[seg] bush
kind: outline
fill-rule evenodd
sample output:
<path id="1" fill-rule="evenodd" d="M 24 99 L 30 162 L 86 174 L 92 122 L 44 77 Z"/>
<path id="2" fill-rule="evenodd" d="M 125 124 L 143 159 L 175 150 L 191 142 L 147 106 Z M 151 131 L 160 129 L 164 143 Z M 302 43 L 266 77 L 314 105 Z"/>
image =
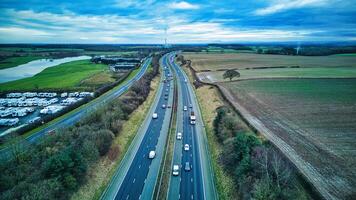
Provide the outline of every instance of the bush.
<path id="1" fill-rule="evenodd" d="M 238 194 L 243 199 L 301 199 L 305 198 L 298 188 L 293 169 L 288 160 L 283 157 L 279 152 L 275 151 L 272 147 L 262 143 L 253 133 L 242 131 L 244 129 L 239 123 L 234 114 L 228 107 L 222 106 L 217 109 L 217 115 L 213 122 L 214 130 L 216 136 L 219 142 L 223 143 L 223 148 L 219 160 L 226 171 L 232 177 L 238 186 Z"/>
<path id="2" fill-rule="evenodd" d="M 260 179 L 262 180 L 258 180 L 254 185 L 253 191 L 252 193 L 253 199 L 258 200 L 273 200 L 278 199 L 277 196 L 278 193 L 273 185 L 269 179 Z"/>
<path id="3" fill-rule="evenodd" d="M 113 138 L 114 140 L 114 136 L 112 132 L 108 130 L 99 130 L 95 135 L 95 143 L 99 152 L 99 153 L 101 156 L 106 154 L 110 148 L 110 147 L 112 143 Z"/>
<path id="4" fill-rule="evenodd" d="M 213 122 L 214 132 L 219 142 L 222 143 L 227 139 L 233 137 L 239 132 L 243 131 L 243 129 L 236 117 L 236 116 L 229 108 L 225 106 L 221 106 L 215 111 L 217 111 L 217 115 Z"/>

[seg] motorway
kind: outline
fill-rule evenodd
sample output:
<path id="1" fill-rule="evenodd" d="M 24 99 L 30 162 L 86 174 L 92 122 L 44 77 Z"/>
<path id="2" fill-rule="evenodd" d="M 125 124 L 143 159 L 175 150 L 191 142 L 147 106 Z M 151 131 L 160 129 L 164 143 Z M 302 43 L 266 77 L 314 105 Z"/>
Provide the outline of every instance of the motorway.
<path id="1" fill-rule="evenodd" d="M 139 72 L 132 78 L 120 86 L 113 89 L 104 94 L 85 105 L 79 109 L 74 110 L 67 115 L 67 116 L 60 120 L 55 122 L 44 128 L 34 133 L 20 141 L 18 146 L 25 147 L 29 144 L 33 143 L 37 141 L 45 135 L 51 130 L 52 130 L 73 125 L 89 113 L 93 111 L 100 106 L 116 98 L 124 93 L 138 80 L 144 75 L 149 66 L 151 62 L 152 58 L 148 58 L 142 65 Z M 11 158 L 12 151 L 11 147 L 6 147 L 0 150 L 0 154 L 2 159 L 7 159 Z"/>
<path id="2" fill-rule="evenodd" d="M 162 108 L 163 104 L 168 105 L 172 105 L 173 101 L 173 94 L 174 86 L 173 81 L 166 82 L 161 81 L 153 104 L 138 132 L 115 173 L 109 185 L 101 197 L 101 199 L 115 199 L 119 200 L 126 199 L 152 199 L 164 155 L 163 155 L 168 135 L 172 112 L 172 108 Z M 169 74 L 171 74 L 171 69 L 167 67 L 167 55 L 162 57 L 160 66 L 165 66 L 160 80 L 167 79 Z M 149 160 L 148 155 L 150 151 L 156 151 L 156 157 Z M 152 118 L 152 113 L 157 113 L 159 118 L 155 119 Z"/>
<path id="3" fill-rule="evenodd" d="M 217 199 L 217 196 L 214 184 L 213 172 L 211 168 L 204 125 L 201 116 L 199 106 L 187 76 L 179 66 L 174 62 L 175 54 L 169 54 L 169 64 L 174 70 L 178 80 L 178 95 L 177 132 L 181 132 L 183 136 L 182 140 L 175 140 L 172 166 L 178 164 L 180 167 L 180 172 L 179 176 L 171 176 L 167 198 L 168 199 Z M 195 125 L 191 125 L 189 117 L 192 110 L 197 117 L 197 121 Z M 185 162 L 189 162 L 191 169 L 190 171 L 185 171 Z M 188 144 L 190 148 L 186 152 L 183 148 L 185 144 Z M 187 110 L 183 112 L 183 106 L 187 106 Z"/>

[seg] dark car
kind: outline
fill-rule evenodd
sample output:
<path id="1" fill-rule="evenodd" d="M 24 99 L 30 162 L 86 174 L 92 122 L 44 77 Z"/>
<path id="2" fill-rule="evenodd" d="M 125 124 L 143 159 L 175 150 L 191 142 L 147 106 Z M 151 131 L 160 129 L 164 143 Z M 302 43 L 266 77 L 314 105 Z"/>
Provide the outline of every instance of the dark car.
<path id="1" fill-rule="evenodd" d="M 185 164 L 185 171 L 190 171 L 191 169 L 190 164 L 191 163 L 187 162 Z"/>

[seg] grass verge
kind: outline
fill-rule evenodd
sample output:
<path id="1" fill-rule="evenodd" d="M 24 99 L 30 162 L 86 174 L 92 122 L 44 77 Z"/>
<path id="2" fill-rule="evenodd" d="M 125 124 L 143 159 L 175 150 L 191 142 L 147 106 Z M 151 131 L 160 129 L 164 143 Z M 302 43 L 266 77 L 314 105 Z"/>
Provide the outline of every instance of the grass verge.
<path id="1" fill-rule="evenodd" d="M 97 164 L 91 168 L 88 174 L 88 179 L 87 183 L 78 190 L 71 198 L 72 200 L 91 199 L 98 199 L 107 186 L 120 163 L 143 121 L 154 100 L 155 95 L 158 88 L 160 77 L 156 77 L 151 84 L 151 90 L 149 95 L 146 101 L 141 105 L 129 116 L 129 120 L 124 123 L 123 128 L 120 135 L 116 137 L 113 143 L 111 148 L 115 148 L 122 147 L 119 151 L 119 155 L 116 159 L 109 158 L 109 155 L 101 158 Z"/>

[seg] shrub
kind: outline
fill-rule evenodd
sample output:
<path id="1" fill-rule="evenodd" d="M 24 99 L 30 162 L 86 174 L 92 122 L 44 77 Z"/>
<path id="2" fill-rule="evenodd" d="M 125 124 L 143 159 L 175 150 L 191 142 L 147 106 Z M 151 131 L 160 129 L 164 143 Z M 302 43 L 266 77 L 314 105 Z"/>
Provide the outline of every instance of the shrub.
<path id="1" fill-rule="evenodd" d="M 99 153 L 101 156 L 106 154 L 110 148 L 111 145 L 113 140 L 114 136 L 112 132 L 108 130 L 99 130 L 95 135 L 95 143 L 99 152 Z"/>
<path id="2" fill-rule="evenodd" d="M 305 199 L 305 194 L 298 189 L 293 169 L 288 160 L 283 157 L 279 152 L 275 151 L 272 147 L 262 143 L 253 133 L 242 131 L 244 129 L 229 108 L 222 106 L 217 109 L 217 115 L 213 122 L 214 130 L 216 136 L 219 142 L 221 142 L 223 147 L 219 160 L 227 173 L 231 175 L 238 186 L 238 194 L 243 199 Z"/>

